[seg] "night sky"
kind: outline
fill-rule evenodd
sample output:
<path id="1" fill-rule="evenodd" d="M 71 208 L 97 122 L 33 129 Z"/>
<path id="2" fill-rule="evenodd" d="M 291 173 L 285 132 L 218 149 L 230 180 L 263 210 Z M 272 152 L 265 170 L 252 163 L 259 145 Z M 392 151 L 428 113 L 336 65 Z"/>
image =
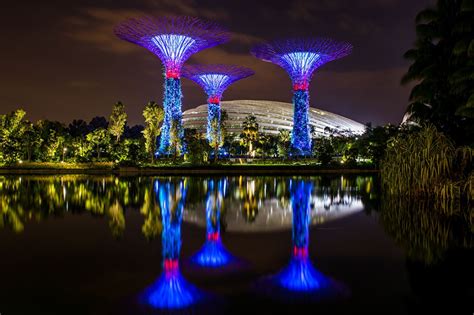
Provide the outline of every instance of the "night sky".
<path id="1" fill-rule="evenodd" d="M 354 45 L 353 55 L 327 64 L 315 72 L 310 89 L 312 106 L 338 113 L 363 123 L 371 122 L 375 125 L 400 122 L 407 104 L 410 86 L 402 87 L 399 82 L 409 63 L 402 59 L 403 52 L 412 47 L 415 37 L 414 18 L 421 9 L 434 4 L 434 0 L 336 0 L 274 1 L 240 0 L 231 1 L 167 0 L 69 0 L 65 1 L 7 1 L 0 8 L 1 37 L 0 62 L 0 114 L 22 107 L 27 111 L 27 118 L 33 121 L 40 119 L 60 120 L 66 123 L 79 118 L 89 121 L 94 116 L 109 116 L 113 104 L 119 100 L 125 103 L 130 124 L 143 123 L 141 113 L 144 105 L 151 99 L 161 103 L 163 90 L 162 66 L 160 60 L 145 49 L 118 39 L 113 33 L 113 26 L 125 18 L 143 14 L 196 16 L 216 21 L 234 34 L 229 43 L 205 50 L 193 56 L 187 63 L 214 63 L 237 64 L 252 68 L 257 73 L 253 77 L 234 83 L 224 94 L 224 100 L 245 99 L 264 99 L 291 102 L 291 82 L 284 70 L 275 65 L 263 62 L 250 55 L 249 50 L 256 42 L 286 36 L 322 36 L 350 42 Z M 203 103 L 207 100 L 201 88 L 183 78 L 184 110 Z"/>

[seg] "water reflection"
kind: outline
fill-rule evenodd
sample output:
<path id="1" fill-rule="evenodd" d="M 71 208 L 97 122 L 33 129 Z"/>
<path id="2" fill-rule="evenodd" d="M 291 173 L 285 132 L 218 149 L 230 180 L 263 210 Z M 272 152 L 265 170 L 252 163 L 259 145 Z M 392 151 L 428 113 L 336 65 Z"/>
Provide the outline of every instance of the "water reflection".
<path id="1" fill-rule="evenodd" d="M 313 185 L 311 181 L 300 179 L 291 179 L 289 182 L 289 189 L 291 196 L 292 222 L 292 246 L 290 262 L 283 270 L 276 275 L 269 278 L 264 279 L 260 285 L 266 290 L 270 289 L 270 293 L 279 294 L 280 292 L 272 292 L 274 285 L 293 292 L 309 294 L 316 299 L 324 298 L 344 293 L 344 287 L 333 280 L 327 277 L 316 269 L 311 262 L 308 251 L 309 239 L 309 228 L 311 220 L 311 209 Z"/>
<path id="2" fill-rule="evenodd" d="M 132 209 L 139 209 L 144 217 L 143 231 L 147 238 L 153 238 L 161 234 L 161 217 L 157 215 L 159 206 L 154 197 L 153 183 L 156 178 L 148 177 L 131 177 L 65 175 L 61 176 L 0 176 L 0 228 L 9 228 L 16 232 L 22 232 L 29 221 L 41 221 L 52 216 L 56 217 L 63 216 L 69 213 L 76 214 L 85 212 L 95 216 L 106 217 L 113 237 L 121 238 L 126 228 L 126 212 Z M 186 207 L 183 220 L 208 227 L 208 211 L 200 211 L 210 203 L 213 208 L 219 203 L 226 205 L 225 223 L 227 231 L 266 231 L 291 227 L 292 214 L 287 177 L 239 177 L 204 178 L 192 177 L 186 179 L 189 193 L 185 197 Z M 328 178 L 317 176 L 308 178 L 313 184 L 311 223 L 316 224 L 344 216 L 362 210 L 373 198 L 373 176 L 345 177 L 339 176 Z M 209 195 L 209 181 L 214 182 L 214 189 L 223 190 Z M 218 216 L 223 220 L 222 209 L 211 215 Z M 158 178 L 165 181 L 170 178 Z"/>
<path id="3" fill-rule="evenodd" d="M 206 206 L 205 210 L 206 214 L 206 239 L 205 243 L 202 247 L 191 259 L 194 263 L 202 267 L 221 267 L 229 264 L 236 259 L 227 251 L 222 242 L 221 237 L 221 224 L 224 201 L 224 196 L 226 195 L 227 183 L 227 179 L 221 179 L 217 180 L 211 179 L 207 181 L 208 190 L 206 198 Z"/>
<path id="4" fill-rule="evenodd" d="M 180 273 L 179 264 L 179 258 L 181 247 L 181 226 L 183 210 L 187 192 L 185 180 L 171 181 L 165 181 L 155 180 L 154 187 L 161 211 L 162 233 L 161 231 L 162 244 L 163 270 L 161 275 L 156 282 L 146 289 L 141 298 L 144 303 L 154 308 L 163 309 L 176 309 L 189 307 L 197 302 L 201 295 L 196 287 L 188 283 Z"/>
<path id="5" fill-rule="evenodd" d="M 253 232 L 259 232 L 292 228 L 292 209 L 290 203 L 290 194 L 288 178 L 284 177 L 226 177 L 229 191 L 225 198 L 226 210 L 226 230 L 230 232 L 236 231 Z M 366 205 L 377 198 L 373 188 L 373 177 L 369 176 L 348 177 L 340 176 L 328 178 L 317 176 L 308 178 L 313 184 L 314 188 L 311 193 L 311 206 L 313 210 L 310 215 L 310 224 L 317 224 L 340 218 L 363 210 Z M 201 203 L 192 201 L 188 203 L 185 217 L 185 221 L 196 223 L 202 226 L 206 225 L 206 216 L 200 211 Z"/>

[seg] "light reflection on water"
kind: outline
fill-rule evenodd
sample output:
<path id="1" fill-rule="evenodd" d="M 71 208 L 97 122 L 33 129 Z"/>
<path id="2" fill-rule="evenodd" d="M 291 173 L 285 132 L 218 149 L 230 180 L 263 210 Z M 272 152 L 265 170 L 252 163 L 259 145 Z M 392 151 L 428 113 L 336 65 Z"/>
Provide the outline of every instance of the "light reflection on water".
<path id="1" fill-rule="evenodd" d="M 98 226 L 105 227 L 119 241 L 94 238 L 98 233 L 89 236 L 105 250 L 95 253 L 114 267 L 117 261 L 106 260 L 107 246 L 120 248 L 126 257 L 130 240 L 138 235 L 134 260 L 138 260 L 151 248 L 142 238 L 158 240 L 151 247 L 160 249 L 159 240 L 161 240 L 162 257 L 153 260 L 153 266 L 145 269 L 154 273 L 138 283 L 135 278 L 119 289 L 119 295 L 135 284 L 140 284 L 133 294 L 141 293 L 151 283 L 144 295 L 149 304 L 160 309 L 187 307 L 202 299 L 202 288 L 208 280 L 196 281 L 195 272 L 206 277 L 208 269 L 223 271 L 227 260 L 248 260 L 252 255 L 267 258 L 251 260 L 259 268 L 250 281 L 256 281 L 263 277 L 271 280 L 265 290 L 279 285 L 287 291 L 308 292 L 314 296 L 324 296 L 335 282 L 326 277 L 336 271 L 336 279 L 342 283 L 349 283 L 353 293 L 355 284 L 367 281 L 358 277 L 360 269 L 367 265 L 366 273 L 371 273 L 379 269 L 376 280 L 367 278 L 373 284 L 391 277 L 384 264 L 392 262 L 394 246 L 398 245 L 403 251 L 406 268 L 414 294 L 433 303 L 456 300 L 467 301 L 473 284 L 465 276 L 472 267 L 473 230 L 471 217 L 458 216 L 447 218 L 430 202 L 385 199 L 379 197 L 375 176 L 322 176 L 300 177 L 248 176 L 198 177 L 129 177 L 65 175 L 61 176 L 0 176 L 0 229 L 4 238 L 0 239 L 11 250 L 19 244 L 48 249 L 48 244 L 41 242 L 43 236 L 47 239 L 47 229 L 56 228 L 63 222 L 72 222 L 88 229 L 93 220 L 81 220 L 87 217 L 100 218 Z M 364 240 L 354 249 L 354 235 L 346 236 L 330 231 L 330 236 L 323 240 L 315 237 L 316 250 L 310 251 L 306 242 L 299 244 L 298 229 L 305 236 L 309 226 L 338 219 L 363 210 L 379 212 L 377 216 L 367 217 L 359 214 L 341 221 L 348 230 L 352 217 L 365 222 L 375 235 L 357 229 Z M 39 292 L 38 286 L 47 286 L 47 281 L 31 282 L 29 276 L 41 277 L 42 272 L 34 274 L 35 266 L 40 260 L 29 259 L 29 251 L 20 251 L 27 261 L 22 268 L 22 272 L 30 272 L 23 280 L 21 272 L 16 272 L 16 257 L 2 256 L 4 271 L 1 278 L 13 288 L 6 286 L 0 297 L 0 304 L 17 308 L 18 303 L 8 302 L 14 295 L 14 289 Z M 310 259 L 329 248 L 337 248 L 344 254 L 353 250 L 363 253 L 367 250 L 363 263 L 350 272 L 345 272 L 357 259 L 352 256 L 335 259 L 328 254 L 317 257 L 317 265 Z M 279 244 L 292 229 L 293 248 L 288 248 L 288 258 L 286 262 L 264 250 L 269 243 L 273 250 L 287 246 Z M 76 242 L 67 243 L 67 247 L 81 252 L 84 257 L 76 257 L 83 265 L 88 264 L 88 247 L 81 249 L 83 234 L 67 235 Z M 305 208 L 295 203 L 295 183 L 304 183 Z M 192 251 L 181 253 L 181 241 L 194 242 Z M 103 269 L 86 271 L 94 280 L 102 277 Z M 199 232 L 199 236 L 187 231 L 189 239 L 181 240 L 181 231 L 188 228 Z M 404 273 L 396 269 L 393 276 L 405 286 Z M 184 261 L 198 262 L 198 271 L 190 271 Z M 358 298 L 371 295 L 374 291 L 367 290 L 360 294 L 365 286 L 359 285 Z M 63 273 L 55 279 L 55 271 L 46 275 L 56 281 L 72 275 Z M 54 261 L 66 250 L 58 248 L 48 262 Z M 26 237 L 10 237 L 16 233 L 25 236 L 37 235 L 29 244 Z M 254 232 L 266 232 L 270 238 L 254 236 Z M 28 285 L 24 286 L 8 274 L 13 274 Z M 116 283 L 123 282 L 121 276 L 111 276 Z M 118 275 L 130 273 L 127 265 Z M 109 292 L 98 287 L 94 294 Z M 349 238 L 342 240 L 332 239 L 333 235 Z M 378 246 L 379 239 L 392 239 Z M 307 209 L 304 216 L 298 216 L 302 208 Z M 390 290 L 391 283 L 390 283 L 380 291 Z M 261 245 L 257 248 L 251 246 L 254 241 Z M 388 247 L 385 257 L 379 253 Z M 53 263 L 41 267 L 57 266 Z M 381 225 L 372 224 L 378 219 Z M 441 295 L 446 299 L 432 298 Z M 50 220 L 62 217 L 66 220 Z M 62 263 L 71 263 L 69 258 Z M 238 307 L 240 300 L 233 305 Z"/>

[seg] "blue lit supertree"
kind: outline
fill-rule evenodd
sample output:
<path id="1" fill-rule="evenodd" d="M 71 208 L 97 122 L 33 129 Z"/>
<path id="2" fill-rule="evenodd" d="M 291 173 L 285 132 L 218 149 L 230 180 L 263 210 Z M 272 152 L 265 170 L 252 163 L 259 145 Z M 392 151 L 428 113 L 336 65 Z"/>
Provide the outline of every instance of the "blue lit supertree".
<path id="1" fill-rule="evenodd" d="M 181 225 L 187 188 L 185 179 L 176 182 L 156 180 L 154 184 L 155 192 L 160 206 L 162 229 L 162 245 L 163 271 L 161 275 L 151 286 L 146 289 L 142 295 L 142 302 L 153 308 L 162 309 L 176 309 L 189 307 L 197 302 L 202 296 L 198 289 L 186 281 L 180 272 L 179 265 L 179 257 L 181 246 Z"/>
<path id="2" fill-rule="evenodd" d="M 252 70 L 244 67 L 232 65 L 193 65 L 191 66 L 184 66 L 182 75 L 200 85 L 204 90 L 207 95 L 208 107 L 207 138 L 211 144 L 220 143 L 221 141 L 220 125 L 221 113 L 220 102 L 224 91 L 234 82 L 252 75 L 255 73 Z"/>
<path id="3" fill-rule="evenodd" d="M 182 126 L 182 95 L 180 78 L 182 65 L 192 55 L 206 48 L 212 47 L 229 40 L 229 33 L 214 23 L 205 22 L 197 18 L 189 17 L 162 17 L 144 16 L 142 17 L 129 19 L 116 26 L 114 30 L 116 35 L 121 39 L 137 44 L 147 49 L 160 58 L 164 66 L 165 86 L 163 105 L 165 113 L 161 132 L 160 145 L 158 150 L 159 154 L 168 154 L 170 144 L 170 130 L 173 122 L 175 123 L 181 142 L 185 132 Z"/>
<path id="4" fill-rule="evenodd" d="M 227 181 L 223 179 L 216 181 L 211 178 L 208 182 L 208 190 L 206 200 L 206 240 L 203 246 L 190 260 L 201 267 L 212 267 L 210 268 L 221 267 L 227 265 L 236 260 L 225 248 L 222 242 L 220 232 L 220 221 L 222 208 L 227 185 Z"/>
<path id="5" fill-rule="evenodd" d="M 252 54 L 258 58 L 278 65 L 287 71 L 293 83 L 293 102 L 294 108 L 293 127 L 291 143 L 296 155 L 306 156 L 311 154 L 311 141 L 308 112 L 309 104 L 309 94 L 308 90 L 310 81 L 315 70 L 326 63 L 341 58 L 350 54 L 353 46 L 348 43 L 335 41 L 331 39 L 321 38 L 312 38 L 300 39 L 291 39 L 277 40 L 260 44 L 256 46 L 252 49 Z"/>

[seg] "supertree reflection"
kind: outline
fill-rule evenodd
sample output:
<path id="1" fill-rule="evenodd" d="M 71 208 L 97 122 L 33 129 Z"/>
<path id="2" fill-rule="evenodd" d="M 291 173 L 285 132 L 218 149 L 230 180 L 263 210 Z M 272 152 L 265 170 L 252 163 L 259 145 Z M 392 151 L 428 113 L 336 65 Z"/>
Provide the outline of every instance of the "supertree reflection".
<path id="1" fill-rule="evenodd" d="M 309 294 L 311 298 L 319 299 L 344 293 L 344 287 L 333 280 L 327 277 L 314 268 L 309 256 L 308 248 L 309 242 L 309 229 L 311 218 L 311 195 L 313 188 L 313 183 L 308 180 L 295 180 L 291 179 L 289 183 L 291 198 L 291 204 L 293 216 L 292 221 L 292 246 L 290 262 L 285 268 L 276 275 L 269 278 L 271 287 L 275 286 L 282 289 L 286 292 L 304 293 Z"/>
<path id="2" fill-rule="evenodd" d="M 222 242 L 220 234 L 220 223 L 224 197 L 227 185 L 227 181 L 223 179 L 216 181 L 212 179 L 208 181 L 208 190 L 206 198 L 206 240 L 203 246 L 191 259 L 193 263 L 203 267 L 222 267 L 234 261 L 234 257 L 226 250 Z"/>
<path id="3" fill-rule="evenodd" d="M 146 289 L 142 296 L 143 302 L 151 307 L 161 309 L 177 309 L 189 307 L 194 304 L 200 299 L 201 295 L 197 288 L 187 282 L 181 274 L 179 267 L 179 257 L 181 246 L 181 228 L 182 216 L 186 194 L 186 181 L 182 180 L 177 182 L 156 180 L 154 184 L 155 192 L 157 196 L 161 211 L 162 229 L 162 242 L 163 272 L 156 282 Z"/>
<path id="4" fill-rule="evenodd" d="M 280 285 L 286 289 L 298 291 L 309 291 L 321 288 L 326 285 L 327 279 L 313 267 L 308 255 L 309 235 L 309 226 L 311 217 L 311 213 L 310 199 L 313 186 L 312 182 L 300 180 L 296 181 L 290 180 L 291 203 L 293 214 L 292 239 L 293 247 L 290 263 L 276 278 Z"/>

